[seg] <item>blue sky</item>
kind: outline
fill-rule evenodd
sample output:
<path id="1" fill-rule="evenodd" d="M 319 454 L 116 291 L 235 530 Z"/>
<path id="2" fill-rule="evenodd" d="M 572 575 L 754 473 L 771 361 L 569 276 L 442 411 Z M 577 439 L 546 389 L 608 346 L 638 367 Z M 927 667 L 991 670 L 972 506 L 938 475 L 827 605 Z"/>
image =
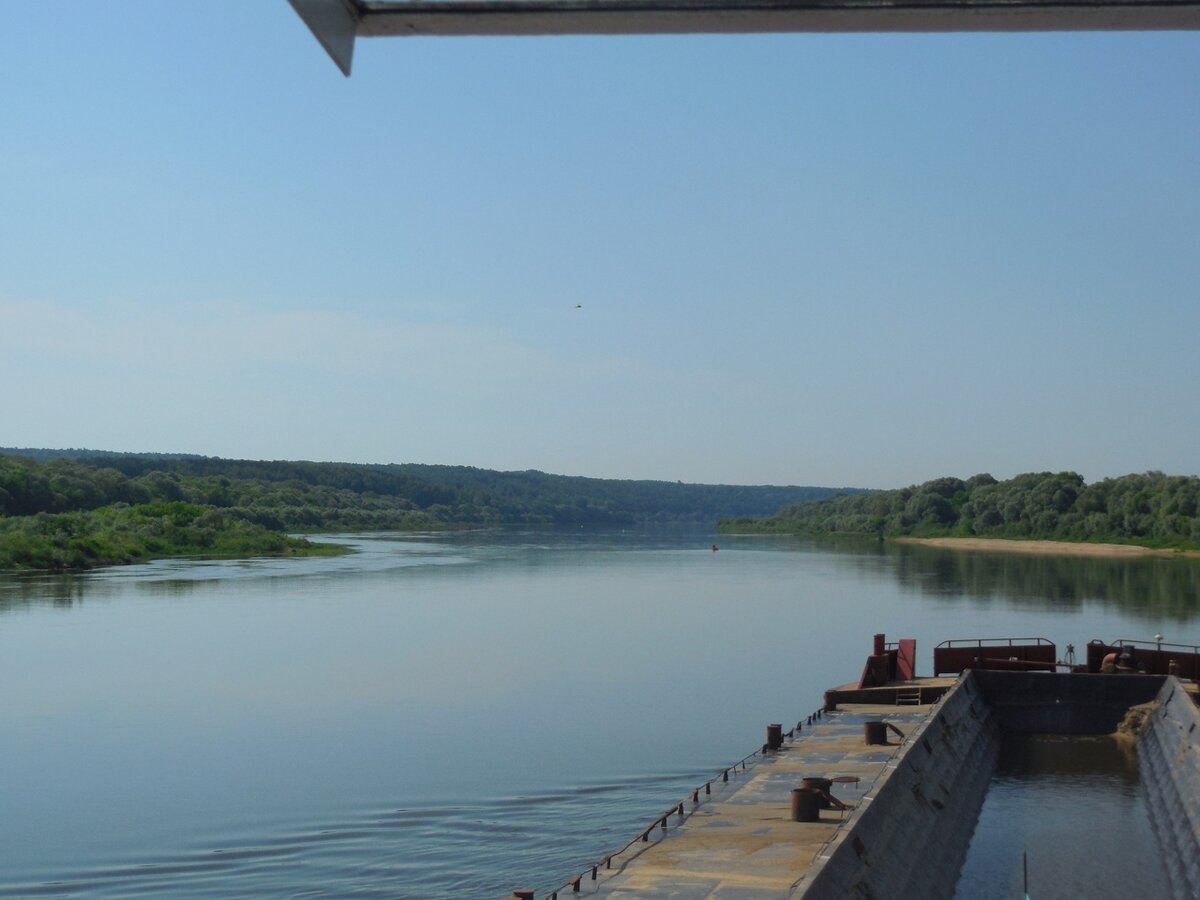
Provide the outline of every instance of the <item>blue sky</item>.
<path id="1" fill-rule="evenodd" d="M 50 4 L 31 17 L 6 9 L 0 71 L 0 369 L 7 387 L 0 445 L 192 452 L 231 457 L 445 463 L 621 478 L 896 487 L 942 475 L 1074 469 L 1090 480 L 1140 470 L 1200 473 L 1200 33 L 360 39 L 352 79 L 344 80 L 285 2 Z"/>

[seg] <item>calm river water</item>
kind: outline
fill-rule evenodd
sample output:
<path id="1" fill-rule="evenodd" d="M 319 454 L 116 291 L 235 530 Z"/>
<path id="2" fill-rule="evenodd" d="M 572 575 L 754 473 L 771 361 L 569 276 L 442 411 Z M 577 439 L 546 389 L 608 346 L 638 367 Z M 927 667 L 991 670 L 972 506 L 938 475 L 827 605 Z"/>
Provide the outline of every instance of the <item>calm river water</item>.
<path id="1" fill-rule="evenodd" d="M 857 678 L 875 631 L 917 639 L 920 672 L 928 675 L 933 644 L 947 638 L 1039 636 L 1080 648 L 1091 638 L 1153 638 L 1200 644 L 1200 564 L 1171 560 L 1116 561 L 968 554 L 919 547 L 815 544 L 782 539 L 714 537 L 704 534 L 491 533 L 339 536 L 359 552 L 330 560 L 165 561 L 71 577 L 0 578 L 0 896 L 87 895 L 499 897 L 518 885 L 548 890 L 631 835 L 711 773 L 761 745 L 767 722 L 794 722 L 818 707 L 825 687 Z"/>

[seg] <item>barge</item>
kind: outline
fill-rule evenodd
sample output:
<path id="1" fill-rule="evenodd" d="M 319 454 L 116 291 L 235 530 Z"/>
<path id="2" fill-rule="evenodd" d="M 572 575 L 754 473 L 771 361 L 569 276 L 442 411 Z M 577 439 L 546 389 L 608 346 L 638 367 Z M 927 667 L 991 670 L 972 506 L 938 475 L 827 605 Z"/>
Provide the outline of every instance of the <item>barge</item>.
<path id="1" fill-rule="evenodd" d="M 1173 898 L 1200 898 L 1200 710 L 1197 699 L 1200 647 L 1137 641 L 1089 642 L 1084 661 L 1076 663 L 1072 646 L 1061 660 L 1054 644 L 1041 638 L 947 641 L 934 649 L 934 677 L 916 677 L 914 640 L 889 644 L 878 634 L 859 681 L 826 691 L 822 706 L 785 732 L 779 723 L 770 724 L 762 747 L 698 787 L 619 848 L 602 856 L 551 892 L 516 889 L 506 900 L 564 900 L 577 897 L 767 900 L 773 898 L 951 899 L 996 762 L 1002 734 L 1097 735 L 1123 733 L 1134 742 L 1150 817 Z"/>

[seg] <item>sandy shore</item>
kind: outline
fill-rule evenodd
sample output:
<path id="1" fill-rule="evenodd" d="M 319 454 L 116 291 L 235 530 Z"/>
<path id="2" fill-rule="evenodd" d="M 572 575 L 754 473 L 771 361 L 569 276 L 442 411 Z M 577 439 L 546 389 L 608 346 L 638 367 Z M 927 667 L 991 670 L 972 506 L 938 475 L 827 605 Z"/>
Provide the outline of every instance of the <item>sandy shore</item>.
<path id="1" fill-rule="evenodd" d="M 1121 544 L 1082 543 L 1039 540 L 1017 540 L 974 538 L 923 538 L 901 537 L 894 539 L 899 542 L 963 550 L 977 550 L 1018 553 L 1110 557 L 1127 557 L 1154 556 L 1200 558 L 1200 551 L 1160 549 Z"/>

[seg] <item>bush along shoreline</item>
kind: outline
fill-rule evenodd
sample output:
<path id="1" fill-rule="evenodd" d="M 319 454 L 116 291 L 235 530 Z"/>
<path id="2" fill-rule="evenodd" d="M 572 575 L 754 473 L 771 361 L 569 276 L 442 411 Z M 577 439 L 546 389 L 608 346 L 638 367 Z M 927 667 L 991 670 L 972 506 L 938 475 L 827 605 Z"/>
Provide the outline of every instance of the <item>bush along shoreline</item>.
<path id="1" fill-rule="evenodd" d="M 881 539 L 899 537 L 951 537 L 1041 540 L 1077 543 L 1133 544 L 1159 549 L 1200 550 L 1200 478 L 1193 476 L 1168 476 L 1160 472 L 1125 475 L 1088 484 L 1075 472 L 1021 474 L 1002 482 L 985 473 L 965 480 L 948 476 L 903 489 L 846 495 L 788 505 L 773 516 L 726 518 L 718 522 L 718 531 L 731 534 L 870 535 Z"/>
<path id="2" fill-rule="evenodd" d="M 135 505 L 116 504 L 94 510 L 0 518 L 0 569 L 15 571 L 55 571 L 84 570 L 103 566 L 134 563 L 167 557 L 245 558 L 249 557 L 330 555 L 345 552 L 343 548 L 287 536 L 210 507 L 178 501 Z"/>

